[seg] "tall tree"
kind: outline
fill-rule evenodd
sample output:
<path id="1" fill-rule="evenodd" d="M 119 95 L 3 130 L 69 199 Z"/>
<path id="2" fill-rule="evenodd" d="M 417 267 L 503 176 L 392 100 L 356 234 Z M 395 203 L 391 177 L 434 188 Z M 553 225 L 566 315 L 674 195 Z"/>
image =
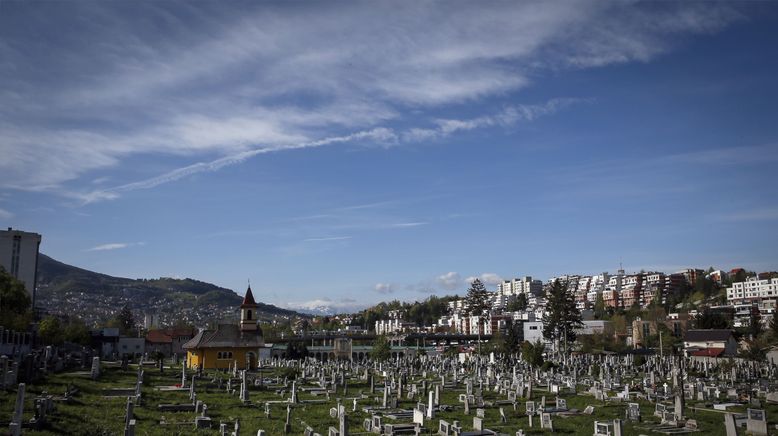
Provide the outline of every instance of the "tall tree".
<path id="1" fill-rule="evenodd" d="M 506 327 L 505 334 L 500 336 L 501 340 L 501 347 L 499 351 L 507 355 L 511 355 L 520 351 L 522 335 L 522 323 L 514 323 L 509 319 Z"/>
<path id="2" fill-rule="evenodd" d="M 0 265 L 0 322 L 6 329 L 21 330 L 26 330 L 28 323 L 32 320 L 31 305 L 31 300 L 22 282 L 16 279 L 8 273 Z"/>
<path id="3" fill-rule="evenodd" d="M 376 337 L 373 344 L 372 351 L 370 352 L 370 356 L 373 360 L 382 361 L 388 360 L 390 356 L 391 350 L 390 344 L 385 335 L 381 335 Z"/>
<path id="4" fill-rule="evenodd" d="M 136 328 L 136 322 L 132 313 L 129 307 L 125 305 L 114 318 L 108 321 L 108 326 L 119 328 L 121 335 L 133 336 L 137 333 Z"/>
<path id="5" fill-rule="evenodd" d="M 519 311 L 524 311 L 528 306 L 528 302 L 527 295 L 522 292 L 511 301 L 508 305 L 507 310 L 512 312 Z"/>
<path id="6" fill-rule="evenodd" d="M 594 309 L 594 314 L 596 319 L 604 319 L 607 317 L 607 313 L 605 304 L 604 299 L 602 295 L 602 292 L 598 292 L 595 301 L 593 311 Z"/>
<path id="7" fill-rule="evenodd" d="M 778 317 L 774 314 L 771 319 L 769 324 L 769 328 L 772 335 L 772 339 L 774 342 L 778 342 Z"/>
<path id="8" fill-rule="evenodd" d="M 306 344 L 302 342 L 289 341 L 287 344 L 286 353 L 287 359 L 296 360 L 303 360 L 308 356 L 308 352 Z"/>
<path id="9" fill-rule="evenodd" d="M 758 307 L 752 307 L 749 322 L 749 332 L 752 339 L 756 339 L 763 331 L 761 319 L 761 315 L 760 311 Z"/>
<path id="10" fill-rule="evenodd" d="M 543 354 L 545 347 L 543 343 L 539 339 L 533 344 L 527 341 L 521 345 L 521 353 L 523 360 L 529 364 L 534 367 L 538 367 L 543 364 L 544 361 Z"/>
<path id="11" fill-rule="evenodd" d="M 555 280 L 550 287 L 547 293 L 547 313 L 544 318 L 543 323 L 543 336 L 554 343 L 558 350 L 560 342 L 566 343 L 575 341 L 576 335 L 575 330 L 583 326 L 580 311 L 577 309 L 573 293 L 567 291 L 567 283 Z"/>
<path id="12" fill-rule="evenodd" d="M 45 344 L 58 345 L 62 343 L 63 337 L 62 327 L 58 318 L 54 316 L 47 316 L 39 323 L 38 332 Z"/>
<path id="13" fill-rule="evenodd" d="M 487 313 L 491 307 L 489 301 L 489 294 L 482 282 L 478 279 L 475 279 L 471 284 L 468 290 L 465 298 L 468 314 L 473 315 L 483 315 Z"/>

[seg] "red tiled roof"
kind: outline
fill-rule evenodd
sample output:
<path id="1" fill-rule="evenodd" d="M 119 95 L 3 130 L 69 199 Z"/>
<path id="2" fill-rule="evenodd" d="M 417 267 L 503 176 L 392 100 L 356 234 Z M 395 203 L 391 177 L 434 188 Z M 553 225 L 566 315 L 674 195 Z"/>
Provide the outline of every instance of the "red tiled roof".
<path id="1" fill-rule="evenodd" d="M 694 351 L 691 353 L 691 356 L 710 357 L 719 357 L 724 353 L 725 349 L 723 348 L 709 348 L 705 349 L 702 349 Z"/>
<path id="2" fill-rule="evenodd" d="M 153 343 L 172 343 L 172 337 L 165 332 L 161 330 L 150 330 L 146 336 L 146 341 Z"/>
<path id="3" fill-rule="evenodd" d="M 189 328 L 166 328 L 164 329 L 157 329 L 149 331 L 146 336 L 146 341 L 153 343 L 172 343 L 174 338 L 185 337 L 190 337 L 194 336 L 194 331 Z"/>

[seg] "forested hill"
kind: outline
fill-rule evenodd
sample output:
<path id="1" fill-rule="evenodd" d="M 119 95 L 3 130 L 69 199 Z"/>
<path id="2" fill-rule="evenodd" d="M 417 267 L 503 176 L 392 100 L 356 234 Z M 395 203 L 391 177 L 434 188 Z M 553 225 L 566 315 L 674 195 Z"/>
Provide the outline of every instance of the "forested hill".
<path id="1" fill-rule="evenodd" d="M 155 279 L 135 279 L 112 276 L 83 269 L 60 262 L 40 253 L 38 271 L 38 306 L 55 313 L 68 312 L 90 320 L 97 320 L 110 317 L 110 311 L 128 305 L 134 312 L 145 313 L 161 313 L 166 318 L 174 319 L 177 314 L 183 314 L 191 322 L 201 321 L 210 317 L 218 318 L 222 315 L 236 310 L 243 298 L 234 291 L 208 283 L 188 278 L 182 279 L 164 277 Z M 260 316 L 268 317 L 281 316 L 297 316 L 297 312 L 258 302 Z M 258 300 L 262 296 L 255 293 Z"/>

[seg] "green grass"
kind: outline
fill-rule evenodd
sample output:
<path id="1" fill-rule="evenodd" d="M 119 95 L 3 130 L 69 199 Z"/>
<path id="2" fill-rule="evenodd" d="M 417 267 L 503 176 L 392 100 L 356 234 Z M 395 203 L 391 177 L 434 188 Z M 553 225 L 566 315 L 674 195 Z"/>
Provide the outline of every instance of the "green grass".
<path id="1" fill-rule="evenodd" d="M 196 382 L 198 398 L 208 405 L 208 414 L 214 422 L 213 429 L 195 431 L 193 423 L 195 414 L 191 412 L 158 412 L 157 404 L 190 404 L 188 392 L 166 392 L 155 390 L 154 386 L 169 386 L 180 382 L 180 365 L 177 369 L 167 369 L 163 376 L 155 369 L 147 368 L 143 392 L 143 405 L 135 407 L 136 435 L 164 435 L 217 434 L 219 421 L 227 422 L 230 432 L 235 418 L 240 420 L 242 435 L 255 435 L 258 429 L 264 429 L 268 435 L 282 434 L 286 413 L 286 405 L 273 405 L 270 419 L 265 418 L 263 402 L 284 400 L 273 391 L 250 387 L 251 406 L 242 405 L 237 395 L 229 395 L 222 389 L 206 388 L 206 381 L 214 376 L 227 377 L 222 374 L 212 374 Z M 61 396 L 70 382 L 80 390 L 71 403 L 58 402 L 46 428 L 41 431 L 24 430 L 25 434 L 48 435 L 71 434 L 77 435 L 122 434 L 126 401 L 125 397 L 105 398 L 100 394 L 104 388 L 133 387 L 136 379 L 135 367 L 125 372 L 115 367 L 104 368 L 100 380 L 92 381 L 88 376 L 69 373 L 51 375 L 42 382 L 26 386 L 24 421 L 29 421 L 33 414 L 33 398 L 45 391 L 56 396 Z M 590 396 L 565 394 L 569 408 L 582 410 L 588 405 L 596 406 L 593 416 L 580 415 L 564 418 L 556 415 L 553 419 L 555 433 L 581 435 L 592 435 L 594 420 L 624 419 L 626 404 L 609 403 L 605 406 Z M 327 404 L 300 404 L 293 407 L 292 418 L 292 434 L 303 434 L 304 422 L 326 436 L 329 425 L 337 427 L 337 420 L 329 417 L 329 408 L 335 406 L 339 391 Z M 524 400 L 521 400 L 516 413 L 510 405 L 503 406 L 508 420 L 507 425 L 500 424 L 498 408 L 486 408 L 484 423 L 486 428 L 513 435 L 520 427 L 527 434 L 551 434 L 539 428 L 539 417 L 533 417 L 534 427 L 530 429 L 524 410 Z M 455 411 L 439 413 L 424 426 L 432 434 L 436 433 L 439 418 L 451 422 L 458 419 L 465 430 L 471 429 L 476 407 L 471 407 L 470 415 L 464 415 L 462 406 L 456 401 L 463 388 L 456 390 L 442 390 L 440 403 L 460 406 Z M 695 411 L 688 408 L 687 416 L 697 420 L 703 435 L 725 435 L 722 413 L 708 411 Z M 649 430 L 638 428 L 659 421 L 653 417 L 654 404 L 641 403 L 643 423 L 624 422 L 625 435 L 649 434 Z M 359 400 L 357 413 L 351 413 L 352 401 L 344 400 L 352 433 L 361 432 L 363 419 L 371 417 L 360 409 L 367 405 L 378 405 L 371 399 Z M 6 430 L 15 402 L 15 392 L 0 393 L 0 422 Z M 349 383 L 349 396 L 356 396 L 361 390 L 368 395 L 370 385 L 351 379 Z M 766 405 L 769 426 L 773 429 L 778 413 L 778 405 Z M 546 395 L 547 406 L 553 404 L 554 396 L 535 388 L 532 399 L 538 403 L 542 395 Z M 397 406 L 407 409 L 413 408 L 417 401 L 404 399 Z M 492 392 L 485 392 L 485 402 L 504 398 Z M 300 400 L 325 399 L 299 391 Z M 276 372 L 266 369 L 265 376 L 273 376 Z M 699 406 L 696 402 L 687 401 L 687 406 Z M 158 425 L 163 418 L 169 425 Z M 380 380 L 376 380 L 376 387 L 384 383 Z M 746 408 L 738 408 L 736 412 L 744 412 Z M 381 394 L 376 392 L 375 397 L 381 399 Z M 386 417 L 384 423 L 392 423 Z M 421 380 L 414 380 L 419 386 Z"/>

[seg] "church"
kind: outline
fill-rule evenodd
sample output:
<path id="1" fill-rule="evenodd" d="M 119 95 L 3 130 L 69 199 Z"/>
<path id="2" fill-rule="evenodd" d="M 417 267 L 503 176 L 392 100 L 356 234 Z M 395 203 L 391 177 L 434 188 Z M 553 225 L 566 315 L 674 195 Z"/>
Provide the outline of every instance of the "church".
<path id="1" fill-rule="evenodd" d="M 249 285 L 240 308 L 240 324 L 218 324 L 215 330 L 202 330 L 189 341 L 183 345 L 183 349 L 187 351 L 187 364 L 190 369 L 226 369 L 235 364 L 238 369 L 256 369 L 258 361 L 259 351 L 264 345 L 263 334 L 257 323 L 257 306 Z"/>

